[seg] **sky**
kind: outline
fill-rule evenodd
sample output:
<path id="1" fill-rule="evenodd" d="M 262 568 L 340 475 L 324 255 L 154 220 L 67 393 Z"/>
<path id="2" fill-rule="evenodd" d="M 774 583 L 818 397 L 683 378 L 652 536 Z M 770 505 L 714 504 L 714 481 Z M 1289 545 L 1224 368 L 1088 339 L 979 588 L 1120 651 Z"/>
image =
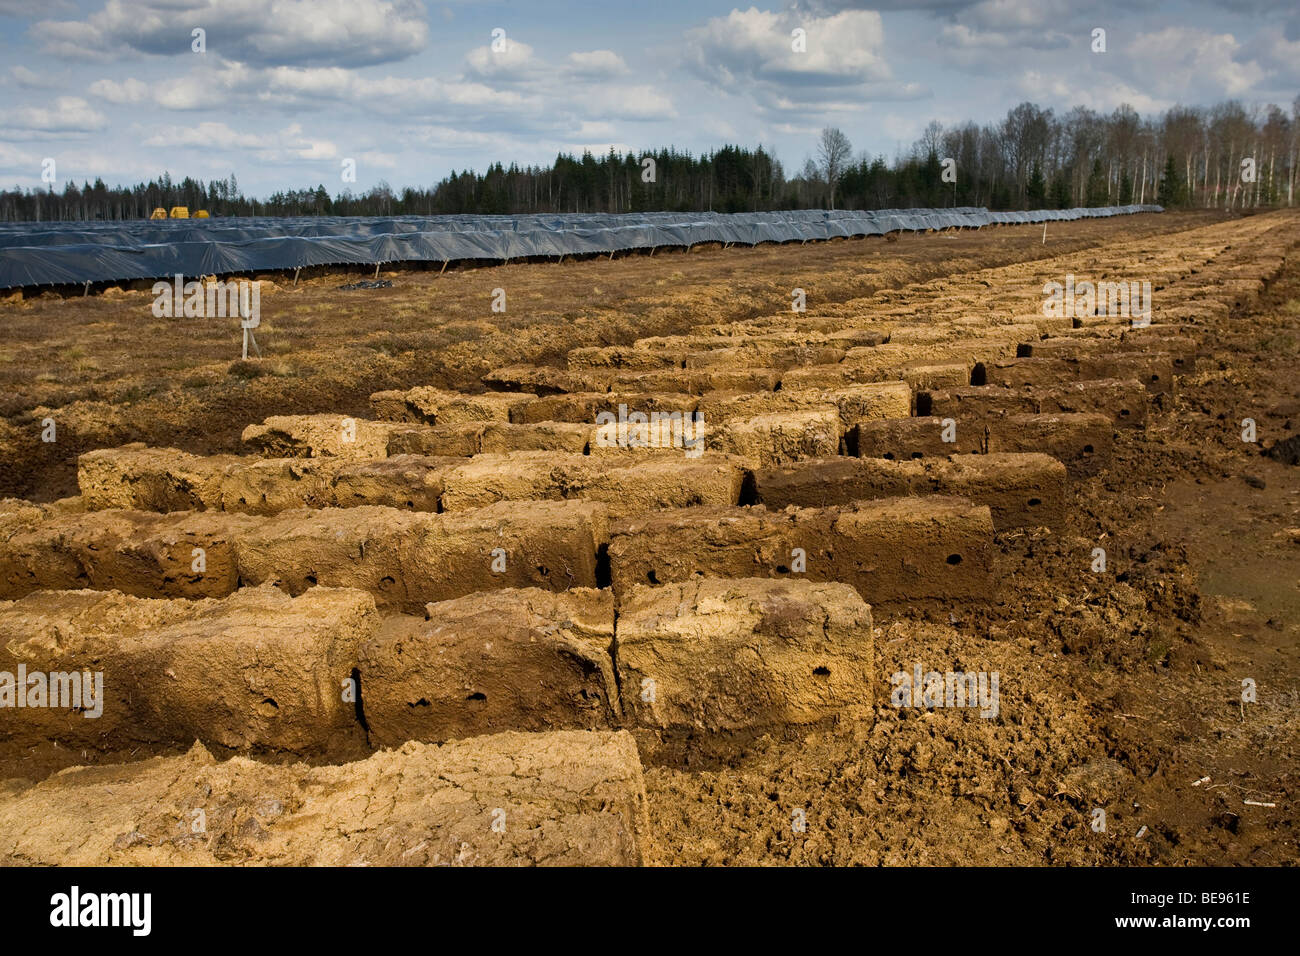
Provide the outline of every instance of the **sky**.
<path id="1" fill-rule="evenodd" d="M 68 179 L 130 184 L 169 172 L 209 180 L 234 174 L 246 195 L 317 186 L 361 192 L 376 184 L 430 186 L 455 169 L 483 169 L 490 163 L 549 164 L 559 152 L 638 150 L 671 144 L 696 153 L 730 143 L 769 148 L 793 176 L 812 154 L 822 126 L 839 126 L 859 152 L 891 158 L 910 147 L 928 123 L 995 122 L 1024 99 L 1061 112 L 1079 104 L 1107 112 L 1126 102 L 1144 115 L 1176 105 L 1207 105 L 1233 97 L 1249 106 L 1276 103 L 1287 109 L 1300 90 L 1300 4 L 1239 0 L 1098 2 L 1004 0 L 861 3 L 850 0 L 763 0 L 756 7 L 706 0 L 532 0 L 508 3 L 449 0 L 0 0 L 0 184 L 42 188 L 43 163 L 52 158 L 56 190 Z M 1105 30 L 1105 52 L 1094 51 L 1096 29 Z M 355 166 L 355 182 L 344 180 L 348 160 Z"/>

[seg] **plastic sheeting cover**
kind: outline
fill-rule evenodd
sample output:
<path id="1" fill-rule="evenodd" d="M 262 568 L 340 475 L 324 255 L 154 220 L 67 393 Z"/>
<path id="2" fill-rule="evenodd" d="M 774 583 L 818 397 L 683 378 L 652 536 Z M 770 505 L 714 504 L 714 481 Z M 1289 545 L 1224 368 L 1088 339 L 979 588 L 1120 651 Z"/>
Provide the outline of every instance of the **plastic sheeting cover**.
<path id="1" fill-rule="evenodd" d="M 0 288 L 272 271 L 305 266 L 552 257 L 718 242 L 744 245 L 886 234 L 890 232 L 1057 221 L 1163 211 L 1158 205 L 1127 206 L 995 213 L 980 207 L 860 211 L 803 210 L 751 213 L 560 214 L 505 216 L 231 218 L 222 220 L 149 220 L 125 222 L 0 223 Z"/>

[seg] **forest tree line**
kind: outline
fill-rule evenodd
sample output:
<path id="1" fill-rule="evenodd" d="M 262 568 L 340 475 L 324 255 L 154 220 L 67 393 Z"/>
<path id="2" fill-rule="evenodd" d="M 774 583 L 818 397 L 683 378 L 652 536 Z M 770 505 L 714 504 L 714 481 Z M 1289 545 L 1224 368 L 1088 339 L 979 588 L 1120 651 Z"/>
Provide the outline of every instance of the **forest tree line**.
<path id="1" fill-rule="evenodd" d="M 915 144 L 892 159 L 854 152 L 849 135 L 837 128 L 825 128 L 799 172 L 790 177 L 770 150 L 729 145 L 697 156 L 671 148 L 624 154 L 558 156 L 551 166 L 490 165 L 485 172 L 454 171 L 430 188 L 406 187 L 399 192 L 382 183 L 360 194 L 344 189 L 331 196 L 324 186 L 278 192 L 262 200 L 243 195 L 234 175 L 207 182 L 187 176 L 177 182 L 169 174 L 132 186 L 67 182 L 62 189 L 0 191 L 0 221 L 68 221 L 145 219 L 156 209 L 183 206 L 218 217 L 249 216 L 496 214 L 697 211 L 731 212 L 813 208 L 863 209 L 974 206 L 1011 210 L 1159 202 L 1163 206 L 1236 209 L 1295 203 L 1300 151 L 1300 99 L 1298 95 L 1288 111 L 1276 106 L 1249 108 L 1234 100 L 1211 107 L 1176 107 L 1146 119 L 1125 104 L 1107 115 L 1079 106 L 1061 115 L 1025 101 L 998 122 L 946 126 L 932 121 Z"/>

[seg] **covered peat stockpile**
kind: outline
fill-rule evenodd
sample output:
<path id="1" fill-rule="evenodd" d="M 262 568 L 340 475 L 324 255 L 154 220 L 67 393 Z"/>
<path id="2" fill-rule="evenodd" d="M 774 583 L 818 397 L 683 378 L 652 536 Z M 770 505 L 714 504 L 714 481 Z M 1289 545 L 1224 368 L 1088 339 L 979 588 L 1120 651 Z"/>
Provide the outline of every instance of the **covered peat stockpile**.
<path id="1" fill-rule="evenodd" d="M 419 262 L 439 263 L 579 256 L 714 243 L 747 245 L 881 235 L 898 232 L 1070 220 L 1161 211 L 1159 206 L 1134 205 L 996 213 L 982 208 L 839 211 L 802 210 L 733 214 L 699 213 L 581 214 L 364 218 L 239 218 L 207 221 L 173 220 L 86 223 L 0 223 L 0 289 L 259 272 L 291 271 L 309 267 Z"/>
<path id="2" fill-rule="evenodd" d="M 1296 214 L 1127 216 L 1137 208 L 1090 209 L 1055 246 L 1016 226 L 1079 213 L 993 214 L 981 209 L 678 215 L 191 221 L 0 228 L 0 287 L 289 269 L 311 264 L 532 258 L 705 243 L 732 245 L 688 256 L 516 264 L 486 273 L 389 274 L 387 288 L 342 290 L 338 274 L 262 293 L 261 362 L 189 361 L 185 343 L 144 361 L 154 382 L 217 373 L 220 384 L 153 393 L 142 387 L 64 394 L 55 382 L 32 382 L 0 439 L 45 453 L 73 487 L 0 500 L 0 859 L 10 864 L 1151 864 L 1276 862 L 1294 848 L 1295 719 L 1297 558 L 1294 347 L 1300 317 Z M 1044 307 L 1064 277 L 1149 281 L 1143 316 L 1111 314 L 1104 297 L 1065 312 Z M 5 303 L 15 323 L 30 313 L 57 330 L 72 308 L 102 325 L 117 296 Z M 914 230 L 898 242 L 735 247 Z M 364 336 L 406 314 L 411 342 L 382 348 Z M 493 313 L 495 291 L 555 312 Z M 460 340 L 421 339 L 447 312 Z M 333 352 L 332 331 L 347 322 L 358 343 Z M 306 361 L 274 350 L 291 335 Z M 121 298 L 149 312 L 144 292 Z"/>

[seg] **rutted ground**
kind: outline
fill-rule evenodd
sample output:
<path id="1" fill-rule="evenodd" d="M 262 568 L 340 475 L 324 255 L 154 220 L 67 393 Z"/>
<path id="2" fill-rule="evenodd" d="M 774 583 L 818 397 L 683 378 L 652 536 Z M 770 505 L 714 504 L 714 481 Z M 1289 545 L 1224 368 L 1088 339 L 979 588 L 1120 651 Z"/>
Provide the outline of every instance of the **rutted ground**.
<path id="1" fill-rule="evenodd" d="M 12 862 L 52 861 L 71 846 L 81 862 L 1099 863 L 1284 862 L 1295 858 L 1297 656 L 1295 468 L 1257 455 L 1296 428 L 1297 216 L 1281 212 L 1224 222 L 1146 216 L 1029 244 L 1024 229 L 926 238 L 864 271 L 861 242 L 580 264 L 569 272 L 623 278 L 618 320 L 475 327 L 472 340 L 438 352 L 357 363 L 347 346 L 328 354 L 329 371 L 202 386 L 194 407 L 161 390 L 138 406 L 65 404 L 78 385 L 23 382 L 16 404 L 47 395 L 53 410 L 14 414 L 15 449 L 46 414 L 64 427 L 44 476 L 33 459 L 10 463 L 14 486 L 44 501 L 75 479 L 78 496 L 54 502 L 6 501 L 0 515 L 0 672 L 101 671 L 103 718 L 63 708 L 0 709 L 0 770 L 14 779 L 0 795 L 0 856 Z M 1137 330 L 1115 316 L 1044 317 L 1041 286 L 1067 276 L 1151 280 L 1154 325 Z M 999 673 L 997 712 L 892 707 L 889 674 L 921 669 Z M 618 407 L 702 417 L 698 447 L 619 447 Z M 469 307 L 496 284 L 526 298 L 546 264 L 411 280 Z M 810 292 L 808 313 L 776 307 L 796 284 Z M 296 295 L 337 303 L 322 279 Z M 1243 677 L 1258 682 L 1258 703 L 1239 705 Z M 1241 442 L 1241 418 L 1257 421 L 1260 443 Z M 219 335 L 182 361 L 195 368 Z M 707 268 L 735 270 L 708 287 Z"/>

